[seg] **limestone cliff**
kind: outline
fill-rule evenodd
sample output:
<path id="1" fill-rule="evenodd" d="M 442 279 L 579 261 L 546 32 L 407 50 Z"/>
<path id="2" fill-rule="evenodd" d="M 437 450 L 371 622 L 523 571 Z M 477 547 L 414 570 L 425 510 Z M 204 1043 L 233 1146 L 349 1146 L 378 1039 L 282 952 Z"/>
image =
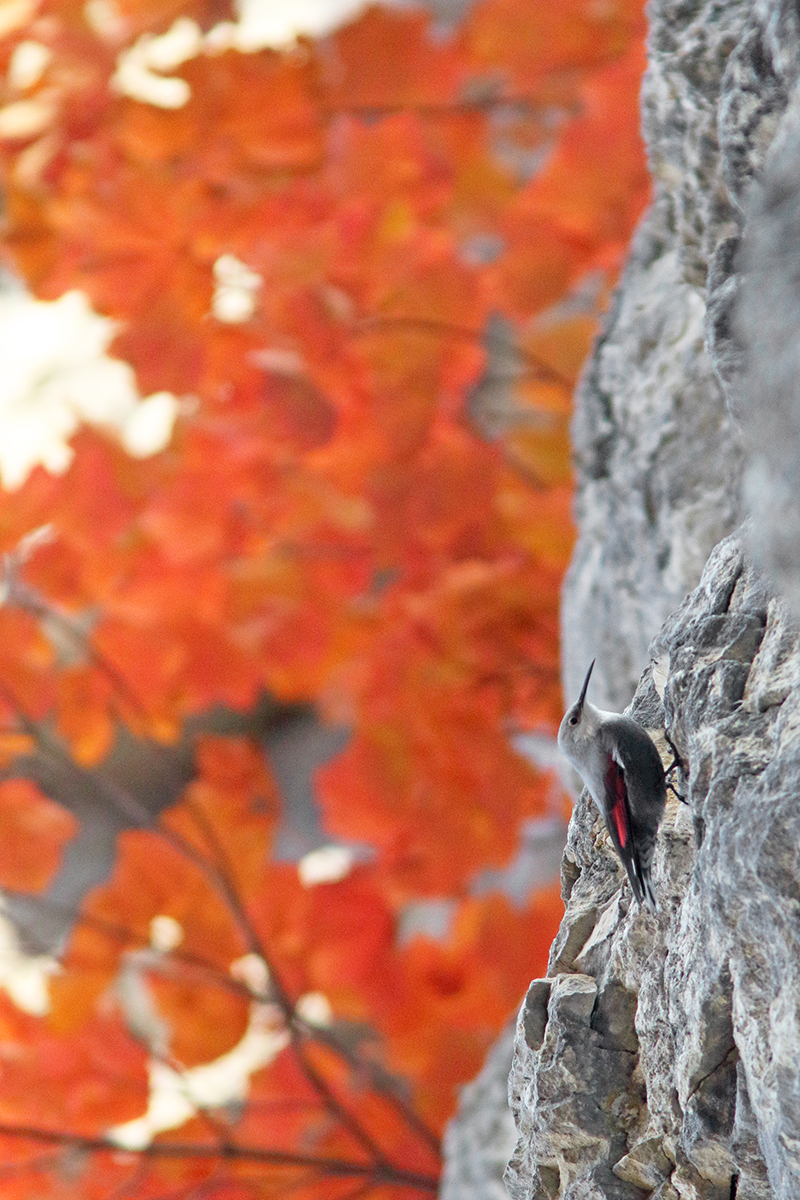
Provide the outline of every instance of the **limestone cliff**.
<path id="1" fill-rule="evenodd" d="M 653 0 L 643 120 L 657 190 L 577 399 L 574 433 L 578 486 L 579 541 L 564 593 L 563 634 L 566 691 L 574 696 L 591 658 L 598 655 L 592 699 L 602 706 L 628 709 L 655 733 L 667 727 L 687 766 L 679 781 L 688 804 L 671 801 L 662 827 L 654 874 L 658 913 L 639 912 L 587 795 L 577 802 L 562 870 L 566 912 L 544 980 L 533 981 L 519 1017 L 510 1089 L 518 1139 L 505 1180 L 514 1200 L 800 1200 L 800 646 L 795 626 L 800 600 L 800 8 L 793 0 Z M 499 1048 L 450 1131 L 444 1194 L 450 1200 L 490 1200 L 497 1172 L 455 1169 L 493 1140 L 469 1138 L 478 1094 L 488 1100 L 507 1061 Z M 492 1153 L 496 1161 L 503 1120 L 497 1119 Z"/>

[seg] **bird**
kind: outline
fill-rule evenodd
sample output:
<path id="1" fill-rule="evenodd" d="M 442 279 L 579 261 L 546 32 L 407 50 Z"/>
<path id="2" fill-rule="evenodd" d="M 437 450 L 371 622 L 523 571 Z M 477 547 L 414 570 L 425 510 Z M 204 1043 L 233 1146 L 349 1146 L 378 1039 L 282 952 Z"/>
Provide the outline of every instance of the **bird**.
<path id="1" fill-rule="evenodd" d="M 667 784 L 665 770 L 654 742 L 642 726 L 628 716 L 600 710 L 585 699 L 596 659 L 589 666 L 578 700 L 566 712 L 558 731 L 558 744 L 562 752 L 578 772 L 604 818 L 611 840 L 628 876 L 637 903 L 655 911 L 656 903 L 651 880 L 651 870 L 658 828 L 665 809 Z"/>

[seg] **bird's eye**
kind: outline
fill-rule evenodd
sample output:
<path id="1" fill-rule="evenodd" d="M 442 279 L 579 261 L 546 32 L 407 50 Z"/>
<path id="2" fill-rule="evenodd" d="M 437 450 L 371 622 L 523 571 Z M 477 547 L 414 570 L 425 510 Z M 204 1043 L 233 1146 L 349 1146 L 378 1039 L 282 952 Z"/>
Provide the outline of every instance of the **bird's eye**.
<path id="1" fill-rule="evenodd" d="M 572 715 L 569 719 L 569 724 L 573 726 L 577 725 L 578 721 L 578 715 Z"/>

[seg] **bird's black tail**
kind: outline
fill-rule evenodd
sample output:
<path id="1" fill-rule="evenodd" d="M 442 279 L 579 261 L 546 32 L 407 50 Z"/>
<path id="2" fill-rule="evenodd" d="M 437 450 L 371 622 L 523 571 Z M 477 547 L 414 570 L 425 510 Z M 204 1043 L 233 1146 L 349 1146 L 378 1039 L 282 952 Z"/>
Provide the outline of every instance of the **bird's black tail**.
<path id="1" fill-rule="evenodd" d="M 630 868 L 628 872 L 634 895 L 640 907 L 646 905 L 651 912 L 657 912 L 657 904 L 653 890 L 649 872 L 642 869 L 642 865 L 638 854 L 633 853 L 630 860 Z"/>

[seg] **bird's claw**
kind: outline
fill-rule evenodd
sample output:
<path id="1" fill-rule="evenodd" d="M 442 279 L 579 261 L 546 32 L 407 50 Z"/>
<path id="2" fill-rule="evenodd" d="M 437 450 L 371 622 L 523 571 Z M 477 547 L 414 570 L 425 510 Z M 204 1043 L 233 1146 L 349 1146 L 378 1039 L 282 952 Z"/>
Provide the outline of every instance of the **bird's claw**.
<path id="1" fill-rule="evenodd" d="M 665 771 L 667 789 L 671 791 L 678 801 L 688 806 L 688 801 L 677 789 L 674 784 L 670 781 L 669 777 L 677 768 L 688 776 L 688 767 L 679 753 L 666 728 L 664 731 L 664 738 L 673 756 L 673 760 Z"/>

